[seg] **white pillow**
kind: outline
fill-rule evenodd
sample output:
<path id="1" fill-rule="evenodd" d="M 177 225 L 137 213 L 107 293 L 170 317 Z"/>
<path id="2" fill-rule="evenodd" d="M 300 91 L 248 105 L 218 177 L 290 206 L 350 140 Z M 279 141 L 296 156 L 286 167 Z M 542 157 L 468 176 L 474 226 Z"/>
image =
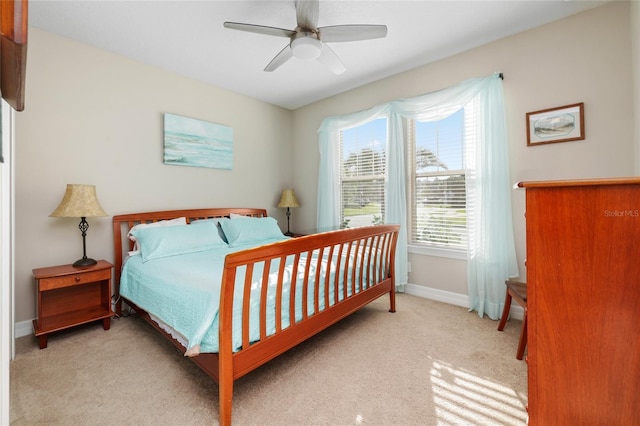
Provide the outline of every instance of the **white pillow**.
<path id="1" fill-rule="evenodd" d="M 134 242 L 134 247 L 133 251 L 128 252 L 129 256 L 137 255 L 140 254 L 136 238 L 133 234 L 135 231 L 139 231 L 140 229 L 157 227 L 168 226 L 187 225 L 186 217 L 180 217 L 178 218 L 148 223 L 143 223 L 136 225 L 130 229 L 127 235 L 130 240 Z"/>

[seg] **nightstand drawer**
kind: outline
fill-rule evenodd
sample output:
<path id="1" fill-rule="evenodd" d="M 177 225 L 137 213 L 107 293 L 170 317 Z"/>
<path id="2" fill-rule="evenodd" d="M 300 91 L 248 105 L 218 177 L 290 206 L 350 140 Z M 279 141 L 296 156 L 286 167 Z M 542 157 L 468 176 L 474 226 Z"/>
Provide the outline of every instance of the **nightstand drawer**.
<path id="1" fill-rule="evenodd" d="M 109 280 L 111 277 L 111 269 L 104 269 L 102 270 L 75 274 L 66 276 L 62 276 L 47 278 L 43 278 L 39 280 L 39 290 L 44 291 L 89 283 L 105 280 Z"/>

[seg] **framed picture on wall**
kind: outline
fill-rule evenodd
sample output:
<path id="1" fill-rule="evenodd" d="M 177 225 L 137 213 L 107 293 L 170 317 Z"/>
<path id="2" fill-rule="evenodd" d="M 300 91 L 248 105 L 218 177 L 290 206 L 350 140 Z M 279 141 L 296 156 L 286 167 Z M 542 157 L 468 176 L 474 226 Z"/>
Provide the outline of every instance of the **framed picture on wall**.
<path id="1" fill-rule="evenodd" d="M 233 129 L 227 126 L 172 114 L 164 113 L 164 164 L 223 169 L 231 170 L 233 165 Z"/>
<path id="2" fill-rule="evenodd" d="M 527 146 L 555 143 L 573 141 L 585 139 L 584 114 L 584 102 L 570 105 L 526 113 L 527 137 Z"/>

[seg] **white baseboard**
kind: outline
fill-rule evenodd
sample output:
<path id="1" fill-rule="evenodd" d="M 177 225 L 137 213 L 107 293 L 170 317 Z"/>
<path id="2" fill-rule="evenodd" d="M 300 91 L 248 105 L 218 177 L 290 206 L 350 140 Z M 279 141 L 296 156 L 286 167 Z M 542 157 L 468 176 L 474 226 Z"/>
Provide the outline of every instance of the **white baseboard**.
<path id="1" fill-rule="evenodd" d="M 448 291 L 407 283 L 404 288 L 405 293 L 420 297 L 467 308 L 469 307 L 469 300 L 468 295 L 450 292 Z M 522 307 L 515 303 L 512 303 L 510 310 L 510 318 L 521 320 L 523 319 L 524 311 Z"/>
<path id="2" fill-rule="evenodd" d="M 469 300 L 467 295 L 427 287 L 408 283 L 405 286 L 405 293 L 412 295 L 467 308 L 469 307 Z M 19 322 L 15 324 L 15 337 L 18 338 L 33 334 L 33 327 L 32 320 L 28 320 Z M 512 304 L 510 313 L 510 317 L 515 319 L 522 320 L 524 311 L 518 304 Z"/>
<path id="3" fill-rule="evenodd" d="M 16 323 L 15 324 L 14 336 L 17 338 L 23 337 L 34 333 L 33 324 L 32 320 L 26 320 L 28 321 L 23 321 Z"/>

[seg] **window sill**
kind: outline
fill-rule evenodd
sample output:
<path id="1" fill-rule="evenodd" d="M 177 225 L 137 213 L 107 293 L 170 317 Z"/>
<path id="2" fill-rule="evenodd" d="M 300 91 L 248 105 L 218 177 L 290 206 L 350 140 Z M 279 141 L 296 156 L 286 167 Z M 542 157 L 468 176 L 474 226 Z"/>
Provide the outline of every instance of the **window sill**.
<path id="1" fill-rule="evenodd" d="M 455 250 L 440 248 L 419 246 L 415 245 L 408 245 L 408 252 L 414 254 L 442 257 L 463 260 L 467 260 L 468 256 L 466 251 L 459 250 Z"/>

